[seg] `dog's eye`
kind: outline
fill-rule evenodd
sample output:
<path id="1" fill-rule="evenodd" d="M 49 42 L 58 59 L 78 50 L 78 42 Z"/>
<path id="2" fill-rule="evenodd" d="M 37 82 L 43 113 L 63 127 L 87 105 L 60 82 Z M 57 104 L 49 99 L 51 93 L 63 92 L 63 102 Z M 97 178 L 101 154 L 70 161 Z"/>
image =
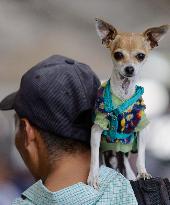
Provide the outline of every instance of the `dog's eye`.
<path id="1" fill-rule="evenodd" d="M 114 58 L 117 60 L 119 60 L 123 59 L 124 56 L 123 53 L 119 52 L 115 52 L 114 54 Z"/>
<path id="2" fill-rule="evenodd" d="M 136 56 L 136 57 L 138 61 L 143 61 L 145 58 L 145 54 L 142 53 L 138 53 Z"/>

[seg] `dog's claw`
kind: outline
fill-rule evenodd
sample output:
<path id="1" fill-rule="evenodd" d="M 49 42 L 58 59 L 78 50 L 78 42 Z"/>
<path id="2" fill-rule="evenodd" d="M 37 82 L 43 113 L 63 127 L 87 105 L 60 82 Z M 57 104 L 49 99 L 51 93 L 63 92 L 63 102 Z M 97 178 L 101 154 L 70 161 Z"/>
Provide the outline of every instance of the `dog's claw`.
<path id="1" fill-rule="evenodd" d="M 98 175 L 92 174 L 90 173 L 87 181 L 88 185 L 92 186 L 94 189 L 98 190 L 99 188 L 98 177 L 99 179 Z"/>
<path id="2" fill-rule="evenodd" d="M 143 173 L 139 173 L 137 176 L 137 180 L 141 179 L 141 178 L 145 180 L 148 179 L 152 178 L 152 177 L 149 173 L 145 172 L 141 172 Z"/>

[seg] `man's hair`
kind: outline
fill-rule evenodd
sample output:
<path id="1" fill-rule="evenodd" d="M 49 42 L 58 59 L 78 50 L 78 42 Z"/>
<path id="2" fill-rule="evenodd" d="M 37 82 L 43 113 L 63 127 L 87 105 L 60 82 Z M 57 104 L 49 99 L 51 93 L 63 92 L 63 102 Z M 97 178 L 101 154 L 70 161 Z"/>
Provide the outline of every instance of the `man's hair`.
<path id="1" fill-rule="evenodd" d="M 83 153 L 89 151 L 90 151 L 90 144 L 85 143 L 78 140 L 68 138 L 60 136 L 55 136 L 54 134 L 47 132 L 46 132 L 34 125 L 33 125 L 30 123 L 38 132 L 40 135 L 47 149 L 48 155 L 49 155 L 49 159 L 53 161 L 54 160 L 59 158 L 64 154 L 68 154 Z M 15 115 L 15 120 L 16 130 L 20 129 L 21 131 L 23 128 L 20 117 L 17 115 Z"/>
<path id="2" fill-rule="evenodd" d="M 37 128 L 36 128 L 40 134 L 46 146 L 49 156 L 50 157 L 52 158 L 59 157 L 63 154 L 65 153 L 69 154 L 82 153 L 86 152 L 90 150 L 90 145 L 86 143 L 82 142 L 78 140 L 67 138 L 60 136 L 56 136 L 50 133 L 42 131 L 41 129 Z"/>

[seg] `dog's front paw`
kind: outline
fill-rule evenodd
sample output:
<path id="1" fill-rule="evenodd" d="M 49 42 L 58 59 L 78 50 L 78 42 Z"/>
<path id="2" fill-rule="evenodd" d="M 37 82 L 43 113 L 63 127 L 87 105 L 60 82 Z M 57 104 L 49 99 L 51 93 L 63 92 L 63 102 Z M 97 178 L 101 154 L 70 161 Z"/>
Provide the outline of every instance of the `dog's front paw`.
<path id="1" fill-rule="evenodd" d="M 98 183 L 99 177 L 99 170 L 92 170 L 94 171 L 90 171 L 87 182 L 88 184 L 89 185 L 93 187 L 93 188 L 98 190 L 99 186 L 99 181 Z"/>
<path id="2" fill-rule="evenodd" d="M 141 178 L 145 180 L 145 179 L 149 179 L 153 177 L 148 173 L 145 171 L 146 172 L 142 172 L 138 173 L 137 178 L 137 180 L 141 179 Z"/>

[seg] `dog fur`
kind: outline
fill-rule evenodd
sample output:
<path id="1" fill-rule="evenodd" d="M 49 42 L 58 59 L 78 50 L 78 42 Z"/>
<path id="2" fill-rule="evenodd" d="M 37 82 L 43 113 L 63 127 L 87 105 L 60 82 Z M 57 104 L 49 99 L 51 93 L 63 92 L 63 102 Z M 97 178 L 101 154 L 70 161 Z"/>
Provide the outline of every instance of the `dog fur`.
<path id="1" fill-rule="evenodd" d="M 135 88 L 137 79 L 139 75 L 141 68 L 147 59 L 149 53 L 153 48 L 157 47 L 159 42 L 164 36 L 167 32 L 169 28 L 169 25 L 164 25 L 159 27 L 149 28 L 145 32 L 141 33 L 130 33 L 120 32 L 115 29 L 112 25 L 100 19 L 96 19 L 96 29 L 99 36 L 103 43 L 110 51 L 113 64 L 113 68 L 110 80 L 112 93 L 122 100 L 126 100 L 133 96 L 135 92 Z M 88 184 L 92 186 L 97 189 L 99 185 L 98 183 L 99 163 L 99 149 L 100 145 L 101 137 L 103 130 L 98 124 L 93 124 L 91 132 L 91 160 L 90 171 L 88 179 Z M 136 164 L 138 173 L 138 178 L 150 178 L 151 176 L 147 172 L 145 166 L 145 157 L 146 135 L 142 131 L 138 140 L 138 155 Z M 131 168 L 127 157 L 124 155 L 124 164 L 126 169 L 127 177 L 132 179 L 136 178 Z M 116 52 L 121 53 L 123 57 L 118 60 L 114 57 Z M 110 161 L 110 165 L 111 163 L 113 168 L 116 164 L 114 157 Z M 127 67 L 131 67 L 131 72 L 127 73 Z M 141 56 L 144 56 L 144 59 L 140 59 Z"/>

